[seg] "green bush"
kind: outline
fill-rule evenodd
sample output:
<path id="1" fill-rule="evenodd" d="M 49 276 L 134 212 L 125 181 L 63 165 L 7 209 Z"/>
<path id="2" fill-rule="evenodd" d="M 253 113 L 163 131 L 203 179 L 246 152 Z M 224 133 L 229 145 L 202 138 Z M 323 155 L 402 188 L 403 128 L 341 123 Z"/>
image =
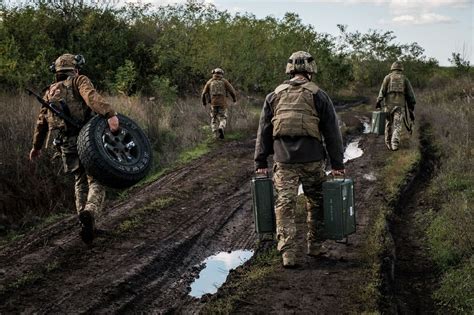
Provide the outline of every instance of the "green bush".
<path id="1" fill-rule="evenodd" d="M 125 60 L 125 64 L 117 69 L 115 76 L 115 82 L 114 87 L 116 91 L 125 95 L 130 95 L 135 87 L 137 76 L 137 72 L 134 65 L 132 61 L 128 60 Z"/>

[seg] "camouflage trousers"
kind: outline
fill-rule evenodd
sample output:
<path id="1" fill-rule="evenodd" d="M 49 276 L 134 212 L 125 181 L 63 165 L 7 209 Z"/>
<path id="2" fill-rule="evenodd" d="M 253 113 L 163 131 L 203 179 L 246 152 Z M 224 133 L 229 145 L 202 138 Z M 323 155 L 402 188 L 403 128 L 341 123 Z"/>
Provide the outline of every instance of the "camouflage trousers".
<path id="1" fill-rule="evenodd" d="M 89 211 L 93 215 L 99 213 L 102 209 L 103 204 L 105 197 L 105 188 L 95 179 L 91 176 L 87 175 L 82 166 L 78 170 L 73 173 L 75 178 L 75 199 L 76 209 L 78 213 L 85 211 Z"/>
<path id="2" fill-rule="evenodd" d="M 387 113 L 388 114 L 386 119 L 385 128 L 385 142 L 388 147 L 393 150 L 398 150 L 399 147 L 403 121 L 403 115 L 401 107 L 397 106 Z"/>
<path id="3" fill-rule="evenodd" d="M 61 147 L 61 151 L 64 171 L 67 173 L 73 173 L 75 180 L 75 203 L 77 212 L 79 213 L 85 210 L 90 211 L 92 215 L 93 215 L 101 211 L 105 197 L 105 188 L 92 177 L 86 174 L 85 170 L 80 162 L 77 150 L 77 136 L 63 137 L 63 144 Z"/>
<path id="4" fill-rule="evenodd" d="M 295 242 L 296 234 L 296 226 L 295 217 L 298 189 L 300 184 L 302 184 L 306 201 L 307 242 L 322 242 L 323 238 L 322 232 L 324 215 L 322 207 L 322 184 L 325 180 L 326 175 L 323 170 L 323 161 L 314 162 L 292 164 L 275 162 L 273 180 L 277 195 L 275 206 L 277 230 L 278 250 L 281 252 L 296 252 L 296 246 Z"/>
<path id="5" fill-rule="evenodd" d="M 216 133 L 218 129 L 225 129 L 227 122 L 227 109 L 221 106 L 211 106 L 211 110 L 210 114 L 211 118 L 211 129 L 213 133 Z"/>

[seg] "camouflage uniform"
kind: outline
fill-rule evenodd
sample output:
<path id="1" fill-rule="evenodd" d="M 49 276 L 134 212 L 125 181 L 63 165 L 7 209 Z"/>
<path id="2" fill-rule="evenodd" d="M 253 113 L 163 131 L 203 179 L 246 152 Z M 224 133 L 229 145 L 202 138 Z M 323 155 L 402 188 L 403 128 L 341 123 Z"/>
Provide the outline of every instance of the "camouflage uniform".
<path id="1" fill-rule="evenodd" d="M 322 184 L 325 180 L 325 174 L 323 170 L 324 164 L 321 160 L 316 162 L 300 163 L 282 163 L 276 162 L 274 166 L 274 176 L 273 174 L 274 185 L 278 196 L 275 205 L 277 229 L 278 250 L 282 252 L 294 252 L 296 247 L 295 240 L 296 233 L 295 214 L 295 210 L 298 188 L 301 182 L 306 197 L 307 225 L 307 243 L 319 243 L 323 241 L 321 229 L 323 225 L 322 196 Z"/>
<path id="2" fill-rule="evenodd" d="M 394 62 L 391 68 L 391 73 L 384 78 L 377 100 L 377 106 L 381 106 L 382 100 L 385 100 L 383 110 L 388 113 L 385 126 L 385 142 L 388 148 L 392 150 L 398 150 L 399 146 L 402 129 L 403 119 L 405 119 L 407 123 L 411 117 L 405 117 L 404 112 L 410 112 L 412 117 L 416 101 L 415 96 L 411 85 L 408 79 L 402 72 L 403 68 L 400 62 Z"/>
<path id="3" fill-rule="evenodd" d="M 105 195 L 105 188 L 92 177 L 87 175 L 79 159 L 77 148 L 77 138 L 79 131 L 69 127 L 63 120 L 53 114 L 44 106 L 40 111 L 33 136 L 33 148 L 40 151 L 46 141 L 46 146 L 48 146 L 51 131 L 57 131 L 61 142 L 60 149 L 65 173 L 73 173 L 75 180 L 75 202 L 78 215 L 87 210 L 92 216 L 101 210 Z M 65 79 L 57 82 L 48 87 L 44 95 L 44 100 L 64 110 L 62 103 L 68 104 L 66 110 L 75 119 L 84 123 L 92 117 L 92 111 L 108 119 L 117 114 L 95 89 L 90 80 L 85 75 L 77 75 L 73 70 L 73 55 L 67 54 L 58 58 L 56 62 L 56 70 L 61 71 Z"/>
<path id="4" fill-rule="evenodd" d="M 215 136 L 223 138 L 223 132 L 227 123 L 227 102 L 226 98 L 229 93 L 235 103 L 236 101 L 236 94 L 234 88 L 227 80 L 223 78 L 223 70 L 219 68 L 213 69 L 213 76 L 206 84 L 203 89 L 201 97 L 203 106 L 206 106 L 209 101 L 211 105 L 210 115 L 211 119 L 211 130 Z"/>
<path id="5" fill-rule="evenodd" d="M 267 158 L 272 154 L 275 162 L 273 179 L 277 195 L 275 208 L 277 227 L 278 250 L 282 253 L 284 266 L 293 266 L 296 248 L 295 239 L 296 230 L 295 217 L 296 200 L 299 183 L 301 183 L 306 197 L 307 223 L 307 236 L 308 254 L 313 255 L 320 250 L 323 237 L 321 232 L 323 220 L 322 197 L 322 184 L 325 179 L 324 167 L 326 158 L 324 140 L 332 168 L 336 170 L 344 170 L 342 138 L 338 125 L 334 107 L 328 95 L 312 82 L 309 75 L 316 72 L 314 62 L 309 54 L 300 51 L 290 56 L 297 56 L 293 62 L 287 66 L 287 73 L 295 76 L 290 80 L 279 86 L 271 93 L 267 95 L 260 117 L 255 150 L 255 169 L 264 169 L 268 167 Z M 305 77 L 295 75 L 300 73 L 292 71 L 293 66 L 303 65 Z"/>

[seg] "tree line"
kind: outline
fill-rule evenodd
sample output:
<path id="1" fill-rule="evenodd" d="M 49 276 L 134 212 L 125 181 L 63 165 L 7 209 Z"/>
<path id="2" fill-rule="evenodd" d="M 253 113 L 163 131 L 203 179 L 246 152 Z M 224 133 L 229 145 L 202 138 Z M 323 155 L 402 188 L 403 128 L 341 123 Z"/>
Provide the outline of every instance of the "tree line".
<path id="1" fill-rule="evenodd" d="M 221 67 L 226 71 L 226 75 L 239 89 L 248 93 L 267 92 L 285 78 L 284 69 L 288 57 L 294 50 L 304 50 L 313 54 L 318 66 L 317 82 L 330 92 L 358 83 L 367 86 L 379 85 L 391 63 L 397 58 L 408 63 L 409 75 L 415 85 L 422 85 L 437 66 L 437 60 L 425 58 L 423 48 L 416 43 L 397 44 L 393 33 L 372 30 L 367 33 L 350 32 L 347 26 L 339 25 L 340 35 L 334 36 L 318 32 L 313 26 L 304 24 L 297 14 L 288 13 L 282 18 L 268 17 L 261 19 L 249 13 L 232 14 L 227 11 L 220 11 L 214 5 L 195 0 L 181 4 L 155 8 L 147 4 L 131 4 L 121 7 L 105 5 L 89 5 L 83 1 L 41 2 L 35 5 L 8 6 L 0 3 L 0 90 L 15 90 L 28 85 L 43 86 L 51 83 L 52 75 L 47 68 L 55 58 L 65 52 L 83 54 L 87 60 L 83 70 L 101 90 L 129 95 L 137 93 L 167 97 L 198 92 L 214 67 Z"/>

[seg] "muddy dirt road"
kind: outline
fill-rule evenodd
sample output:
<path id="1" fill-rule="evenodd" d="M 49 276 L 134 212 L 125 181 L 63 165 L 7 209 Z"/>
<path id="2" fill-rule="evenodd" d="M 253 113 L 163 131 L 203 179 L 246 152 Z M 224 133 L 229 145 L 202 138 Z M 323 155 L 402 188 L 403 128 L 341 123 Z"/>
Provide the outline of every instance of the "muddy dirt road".
<path id="1" fill-rule="evenodd" d="M 74 216 L 66 219 L 0 249 L 0 313 L 109 313 L 166 312 L 179 311 L 182 306 L 192 304 L 193 300 L 188 294 L 190 284 L 200 269 L 196 267 L 207 257 L 217 252 L 253 247 L 255 242 L 249 191 L 249 180 L 252 176 L 254 140 L 219 143 L 214 151 L 184 167 L 173 171 L 150 185 L 134 193 L 125 201 L 110 208 L 98 219 L 100 227 L 111 232 L 102 237 L 90 248 L 82 244 L 78 236 L 79 227 Z"/>
<path id="2" fill-rule="evenodd" d="M 151 313 L 198 313 L 210 298 L 200 300 L 189 296 L 190 286 L 202 267 L 201 262 L 217 252 L 256 248 L 249 182 L 253 174 L 253 162 L 254 140 L 218 142 L 211 152 L 185 166 L 172 170 L 153 183 L 130 193 L 126 200 L 111 206 L 99 217 L 99 227 L 109 232 L 98 239 L 92 247 L 85 246 L 78 237 L 79 226 L 74 215 L 46 227 L 0 248 L 0 314 L 21 313 L 112 313 L 116 314 Z M 246 295 L 234 313 L 288 313 L 293 314 L 362 312 L 367 309 L 360 297 L 360 289 L 366 285 L 367 263 L 364 259 L 364 239 L 375 214 L 387 201 L 383 193 L 381 173 L 388 153 L 381 137 L 368 134 L 361 134 L 358 145 L 364 152 L 362 156 L 347 162 L 348 176 L 354 179 L 357 215 L 357 233 L 350 237 L 348 245 L 327 241 L 328 255 L 318 258 L 304 256 L 304 218 L 300 217 L 298 222 L 300 234 L 299 268 L 287 271 L 281 267 L 265 279 L 265 284 Z M 367 113 L 355 112 L 345 120 L 347 127 L 358 126 L 361 133 L 362 120 Z M 224 286 L 219 295 L 233 294 Z"/>

